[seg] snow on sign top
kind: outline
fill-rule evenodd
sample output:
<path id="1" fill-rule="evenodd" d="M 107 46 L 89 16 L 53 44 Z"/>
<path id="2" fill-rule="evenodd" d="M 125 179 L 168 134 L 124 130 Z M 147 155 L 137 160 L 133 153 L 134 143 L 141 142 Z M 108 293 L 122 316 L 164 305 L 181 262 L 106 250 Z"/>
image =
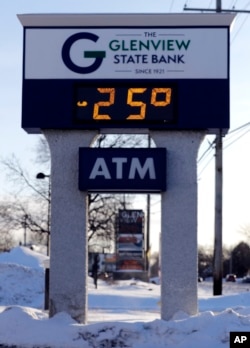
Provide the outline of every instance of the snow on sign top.
<path id="1" fill-rule="evenodd" d="M 25 28 L 25 63 L 24 70 L 26 79 L 83 79 L 87 78 L 96 79 L 106 78 L 111 79 L 147 78 L 160 79 L 172 78 L 177 79 L 228 78 L 228 28 L 234 16 L 230 15 L 216 17 L 209 15 L 211 19 L 207 21 L 207 16 L 193 15 L 174 15 L 175 21 L 171 15 L 157 15 L 153 14 L 136 16 L 126 15 L 93 15 L 83 16 L 80 25 L 79 16 L 65 15 L 50 16 L 46 15 L 35 16 L 40 19 L 35 26 L 28 15 L 18 16 Z M 198 18 L 205 19 L 202 24 Z M 118 25 L 117 17 L 121 19 Z"/>

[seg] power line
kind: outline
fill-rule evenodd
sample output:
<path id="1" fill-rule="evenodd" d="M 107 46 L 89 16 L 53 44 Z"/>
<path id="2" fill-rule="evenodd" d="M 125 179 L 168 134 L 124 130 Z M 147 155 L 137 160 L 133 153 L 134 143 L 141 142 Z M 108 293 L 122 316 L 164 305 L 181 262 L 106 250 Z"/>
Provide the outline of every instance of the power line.
<path id="1" fill-rule="evenodd" d="M 234 35 L 231 40 L 230 42 L 231 46 L 232 44 L 238 35 L 240 31 L 243 27 L 248 18 L 248 16 L 245 16 L 245 17 L 239 27 Z"/>
<path id="2" fill-rule="evenodd" d="M 203 158 L 204 160 L 205 155 L 209 153 L 207 152 L 212 149 L 214 145 L 215 141 L 215 140 L 211 143 L 209 143 L 209 147 L 205 150 L 201 156 L 197 161 L 197 163 L 201 162 L 202 160 Z"/>
<path id="3" fill-rule="evenodd" d="M 173 4 L 174 4 L 174 0 L 172 0 L 172 1 L 170 5 L 169 12 L 173 11 L 172 10 Z"/>
<path id="4" fill-rule="evenodd" d="M 184 6 L 183 10 L 186 11 L 199 11 L 204 12 L 202 11 L 209 12 L 226 13 L 250 13 L 250 11 L 248 10 L 240 9 L 242 10 L 232 9 L 223 9 L 220 7 L 215 8 L 217 9 L 205 8 L 190 8 L 185 5 Z M 220 3 L 219 0 L 218 3 Z"/>
<path id="5" fill-rule="evenodd" d="M 230 134 L 231 134 L 242 129 L 242 128 L 246 128 L 245 127 L 250 125 L 250 122 L 248 122 L 238 127 L 233 130 L 231 130 L 227 133 Z"/>
<path id="6" fill-rule="evenodd" d="M 223 150 L 225 150 L 229 147 L 235 143 L 248 133 L 250 129 L 246 129 L 244 128 L 250 127 L 250 122 L 248 122 L 240 126 L 235 129 L 231 130 L 225 138 L 223 146 Z M 202 176 L 201 175 L 211 162 L 213 160 L 214 156 L 213 151 L 215 144 L 215 138 L 214 141 L 210 143 L 206 150 L 204 151 L 197 161 L 197 164 L 202 165 L 202 161 L 203 163 L 212 152 L 212 155 L 205 164 L 199 172 L 198 177 Z M 237 135 L 237 138 L 233 140 L 232 139 L 232 138 Z M 226 143 L 230 141 L 232 141 L 230 143 L 226 144 Z M 240 132 L 244 131 L 244 133 L 243 134 Z M 241 133 L 239 136 L 239 132 Z"/>
<path id="7" fill-rule="evenodd" d="M 232 137 L 234 137 L 237 132 L 240 132 L 245 129 L 245 128 L 250 126 L 250 122 L 248 122 L 228 132 L 227 138 L 226 136 L 224 142 L 224 143 L 232 139 Z M 207 153 L 208 155 L 208 151 L 210 151 L 214 148 L 215 140 L 213 142 L 209 142 L 209 146 L 208 147 L 202 154 L 197 161 L 197 163 L 201 162 L 205 156 Z M 241 138 L 242 136 L 243 135 L 239 135 L 234 141 L 235 142 Z M 249 130 L 243 133 L 246 134 Z"/>
<path id="8" fill-rule="evenodd" d="M 245 135 L 250 131 L 250 129 L 247 130 L 236 139 L 234 140 L 226 146 L 223 146 L 223 150 L 227 149 L 227 148 L 233 144 Z"/>
<path id="9" fill-rule="evenodd" d="M 210 0 L 210 2 L 208 6 L 209 9 L 212 5 L 213 0 Z"/>
<path id="10" fill-rule="evenodd" d="M 249 127 L 250 126 L 250 122 L 247 123 L 229 132 L 228 133 L 227 137 L 225 139 L 224 143 L 228 142 L 230 140 L 236 136 L 238 136 L 238 134 L 245 130 L 245 128 Z"/>
<path id="11" fill-rule="evenodd" d="M 245 132 L 245 128 L 247 128 L 250 126 L 250 122 L 247 123 L 229 132 L 227 137 L 225 138 L 224 145 L 227 143 L 230 143 L 223 147 L 225 149 L 227 148 L 236 142 L 240 139 L 246 134 L 249 132 L 249 129 L 247 129 Z M 244 131 L 244 133 L 243 134 L 240 132 Z M 235 137 L 235 136 L 237 136 L 236 140 Z M 234 140 L 231 139 L 235 138 L 234 139 Z"/>
<path id="12" fill-rule="evenodd" d="M 231 5 L 230 7 L 234 8 L 236 5 L 238 1 L 239 0 L 232 0 Z"/>
<path id="13" fill-rule="evenodd" d="M 228 136 L 226 137 L 225 138 L 224 143 L 232 139 L 232 137 L 234 137 L 236 133 L 241 131 L 245 128 L 250 126 L 250 122 L 248 122 L 228 132 Z M 212 152 L 211 151 L 213 150 L 215 142 L 215 139 L 211 144 L 210 142 L 208 148 L 204 151 L 197 161 L 197 163 L 201 162 L 205 157 L 206 154 L 209 154 L 208 151 Z M 243 136 L 241 134 L 238 138 L 233 141 L 233 143 L 235 142 Z M 247 133 L 246 131 L 244 134 Z"/>
<path id="14" fill-rule="evenodd" d="M 201 175 L 211 162 L 214 158 L 214 153 L 212 156 L 200 171 L 199 171 L 198 176 L 198 180 L 199 182 L 200 178 Z"/>

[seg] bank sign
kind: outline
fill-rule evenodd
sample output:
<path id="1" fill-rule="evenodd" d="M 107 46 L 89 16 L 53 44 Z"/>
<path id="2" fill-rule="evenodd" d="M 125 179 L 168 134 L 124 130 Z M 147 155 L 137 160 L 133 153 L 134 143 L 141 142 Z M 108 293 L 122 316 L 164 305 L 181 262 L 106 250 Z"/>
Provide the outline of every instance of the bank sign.
<path id="1" fill-rule="evenodd" d="M 81 191 L 100 192 L 109 192 L 113 191 L 122 192 L 160 192 L 166 190 L 166 148 L 135 148 L 131 149 L 125 148 L 79 148 L 79 188 Z"/>
<path id="2" fill-rule="evenodd" d="M 226 28 L 144 28 L 140 29 L 134 28 L 78 28 L 74 29 L 48 28 L 27 29 L 25 37 L 26 44 L 25 79 L 74 79 L 78 80 L 85 79 L 135 79 L 167 79 L 226 79 L 228 75 L 228 32 Z"/>
<path id="3" fill-rule="evenodd" d="M 48 26 L 45 15 L 43 22 L 32 26 L 24 25 L 28 22 L 25 16 L 19 16 L 24 26 L 23 106 L 22 113 L 22 127 L 31 133 L 39 132 L 41 128 L 66 129 L 98 129 L 106 127 L 118 127 L 183 130 L 204 129 L 229 129 L 229 25 L 195 25 L 196 17 L 190 26 L 168 25 L 169 18 L 166 14 L 166 20 L 157 21 L 157 15 L 151 15 L 151 23 L 155 24 L 148 26 L 148 17 L 139 16 L 138 21 L 145 22 L 143 26 L 131 25 L 130 16 L 122 16 L 120 27 L 115 16 L 103 15 L 106 24 L 102 26 L 94 15 L 83 16 L 82 26 Z M 111 25 L 115 18 L 116 25 Z"/>

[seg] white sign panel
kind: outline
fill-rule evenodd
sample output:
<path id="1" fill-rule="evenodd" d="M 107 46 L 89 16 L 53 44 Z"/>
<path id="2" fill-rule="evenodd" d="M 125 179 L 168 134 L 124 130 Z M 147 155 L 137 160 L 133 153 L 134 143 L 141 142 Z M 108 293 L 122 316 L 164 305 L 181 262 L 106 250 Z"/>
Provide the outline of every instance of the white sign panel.
<path id="1" fill-rule="evenodd" d="M 25 28 L 25 79 L 128 79 L 132 78 L 163 79 L 224 79 L 228 78 L 228 29 L 224 27 L 217 28 L 154 28 L 147 29 L 139 28 L 104 28 L 100 29 L 86 28 L 69 29 L 63 28 Z"/>

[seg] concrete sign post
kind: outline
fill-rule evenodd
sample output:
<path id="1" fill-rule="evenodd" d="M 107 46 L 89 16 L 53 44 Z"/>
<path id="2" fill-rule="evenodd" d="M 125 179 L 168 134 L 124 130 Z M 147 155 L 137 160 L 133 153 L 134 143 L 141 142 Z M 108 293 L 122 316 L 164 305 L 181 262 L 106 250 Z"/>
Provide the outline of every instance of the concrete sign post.
<path id="1" fill-rule="evenodd" d="M 197 279 L 198 275 L 197 264 L 197 250 L 198 246 L 197 237 L 197 168 L 196 163 L 198 151 L 205 134 L 204 132 L 153 132 L 150 134 L 158 147 L 166 146 L 168 150 L 167 185 L 167 191 L 162 193 L 161 252 L 161 319 L 170 320 L 177 311 L 182 311 L 191 315 L 197 313 L 198 309 Z"/>
<path id="2" fill-rule="evenodd" d="M 51 175 L 52 184 L 51 201 L 51 228 L 50 273 L 49 306 L 50 316 L 62 311 L 69 313 L 74 319 L 85 324 L 87 320 L 87 257 L 88 253 L 87 242 L 87 193 L 79 191 L 78 186 L 78 153 L 77 149 L 81 146 L 90 146 L 97 132 L 74 131 L 44 130 L 44 134 L 48 142 L 50 148 L 52 168 Z"/>
<path id="3" fill-rule="evenodd" d="M 88 192 L 162 192 L 162 231 L 161 266 L 162 270 L 161 319 L 169 320 L 178 310 L 191 314 L 197 313 L 197 192 L 196 159 L 200 143 L 206 134 L 226 133 L 229 128 L 229 33 L 234 14 L 215 14 L 94 14 L 22 15 L 18 16 L 24 28 L 24 45 L 22 127 L 29 133 L 44 133 L 50 146 L 52 162 L 51 246 L 49 315 L 64 311 L 80 322 L 87 322 L 87 205 L 86 198 Z M 157 145 L 157 149 L 88 149 L 97 133 L 127 133 L 146 133 L 151 135 Z"/>

